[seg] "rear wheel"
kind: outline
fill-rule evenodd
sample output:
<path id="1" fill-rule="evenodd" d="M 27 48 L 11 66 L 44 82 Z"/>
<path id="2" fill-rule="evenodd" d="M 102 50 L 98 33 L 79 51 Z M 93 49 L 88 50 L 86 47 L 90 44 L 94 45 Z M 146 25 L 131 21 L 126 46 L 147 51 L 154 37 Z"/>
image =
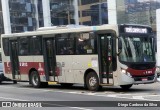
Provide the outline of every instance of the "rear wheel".
<path id="1" fill-rule="evenodd" d="M 42 86 L 42 82 L 41 84 L 40 79 L 38 72 L 36 71 L 32 71 L 31 74 L 31 78 L 30 76 L 31 83 L 33 87 L 38 88 Z"/>
<path id="2" fill-rule="evenodd" d="M 127 90 L 131 88 L 132 86 L 132 84 L 128 84 L 130 85 L 120 85 L 120 86 L 123 90 Z"/>
<path id="3" fill-rule="evenodd" d="M 43 88 L 48 87 L 48 82 L 41 82 L 41 87 L 45 87 Z"/>
<path id="4" fill-rule="evenodd" d="M 100 88 L 99 81 L 98 77 L 95 72 L 92 72 L 88 73 L 88 74 L 85 79 L 86 79 L 85 83 L 86 81 L 86 86 L 89 90 L 94 91 L 98 91 Z"/>
<path id="5" fill-rule="evenodd" d="M 17 84 L 17 81 L 15 80 L 12 81 L 14 82 L 12 83 Z"/>

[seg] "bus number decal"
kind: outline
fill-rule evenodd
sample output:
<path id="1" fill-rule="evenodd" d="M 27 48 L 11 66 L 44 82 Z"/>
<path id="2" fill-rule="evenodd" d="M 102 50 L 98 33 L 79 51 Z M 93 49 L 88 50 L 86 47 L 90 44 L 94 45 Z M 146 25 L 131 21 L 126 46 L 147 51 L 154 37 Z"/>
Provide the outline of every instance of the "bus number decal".
<path id="1" fill-rule="evenodd" d="M 22 67 L 27 67 L 28 65 L 28 63 L 26 62 L 21 62 L 18 64 Z"/>

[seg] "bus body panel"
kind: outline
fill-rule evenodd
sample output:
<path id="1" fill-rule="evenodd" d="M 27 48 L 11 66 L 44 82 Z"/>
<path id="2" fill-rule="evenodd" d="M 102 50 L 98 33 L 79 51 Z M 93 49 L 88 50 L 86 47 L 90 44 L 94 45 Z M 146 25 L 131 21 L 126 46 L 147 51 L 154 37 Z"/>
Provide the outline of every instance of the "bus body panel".
<path id="1" fill-rule="evenodd" d="M 99 77 L 99 68 L 98 64 L 99 66 L 98 56 L 96 55 L 76 55 L 78 56 L 73 56 L 73 68 L 75 72 L 75 76 L 76 80 L 78 83 L 82 83 L 83 85 L 84 81 L 84 75 L 87 70 L 90 69 L 96 72 L 98 77 Z"/>
<path id="2" fill-rule="evenodd" d="M 116 43 L 113 45 L 116 46 L 116 58 L 115 56 L 117 68 L 110 73 L 106 73 L 114 76 L 111 78 L 107 78 L 102 75 L 106 72 L 103 70 L 104 73 L 100 73 L 102 65 L 99 63 L 102 63 L 102 59 L 98 58 L 103 56 L 100 53 L 101 48 L 99 44 L 96 44 L 99 46 L 97 50 L 98 52 L 95 54 L 89 54 L 81 55 L 77 54 L 69 55 L 60 55 L 56 53 L 55 58 L 56 63 L 55 66 L 56 70 L 54 75 L 52 74 L 46 73 L 45 60 L 44 50 L 41 55 L 40 55 L 18 56 L 19 64 L 19 69 L 20 75 L 15 75 L 16 80 L 25 81 L 29 81 L 29 77 L 31 70 L 36 70 L 40 76 L 40 79 L 42 82 L 55 81 L 59 83 L 77 83 L 84 84 L 85 77 L 84 76 L 87 70 L 91 70 L 95 72 L 99 79 L 102 85 L 128 85 L 132 84 L 151 83 L 155 82 L 156 78 L 155 72 L 155 68 L 149 69 L 144 69 L 144 71 L 140 70 L 133 71 L 133 69 L 126 64 L 119 60 L 120 59 L 119 54 L 120 54 L 119 47 L 119 40 L 121 36 L 121 33 L 119 29 L 118 25 L 103 25 L 101 26 L 88 26 L 81 28 L 76 28 L 56 29 L 52 29 L 44 31 L 25 32 L 23 33 L 15 33 L 6 35 L 2 35 L 1 39 L 2 43 L 1 42 L 2 52 L 2 60 L 4 64 L 4 74 L 7 78 L 13 79 L 10 56 L 5 56 L 4 51 L 3 42 L 3 38 L 8 38 L 12 41 L 12 38 L 19 40 L 16 38 L 27 37 L 36 37 L 41 36 L 43 40 L 51 39 L 55 43 L 54 46 L 57 45 L 55 41 L 57 41 L 56 37 L 55 36 L 60 34 L 64 34 L 91 33 L 97 33 L 96 37 L 101 41 L 101 40 L 106 39 L 102 37 L 108 37 L 109 37 L 109 43 L 112 38 L 116 39 Z M 143 77 L 145 78 L 149 78 L 147 75 L 141 76 L 143 72 L 147 72 L 145 71 L 152 71 L 152 74 L 154 74 L 154 79 L 146 81 L 140 80 L 142 81 L 135 81 L 134 77 L 132 75 L 136 74 L 137 73 L 141 73 L 136 75 L 142 79 Z M 133 35 L 137 36 L 138 35 L 142 35 L 140 34 L 141 33 L 135 34 L 135 32 L 139 32 L 142 30 L 138 29 L 139 25 L 135 25 L 136 28 L 134 29 L 135 28 L 129 29 L 127 26 L 127 31 L 132 33 L 129 34 L 127 33 L 128 36 Z M 42 46 L 44 46 L 44 41 L 41 45 L 43 50 L 46 49 Z M 143 26 L 139 26 L 142 27 L 147 29 L 148 27 Z M 148 31 L 145 31 L 143 28 L 143 34 Z M 46 74 L 48 75 L 49 79 L 48 81 L 47 78 Z M 134 26 L 134 25 L 127 25 L 130 27 Z M 126 37 L 124 36 L 123 40 L 126 40 Z M 97 37 L 101 37 L 104 39 L 100 39 Z M 106 34 L 111 34 L 108 36 L 106 36 Z M 110 54 L 106 56 L 109 58 Z M 113 31 L 115 35 L 113 37 Z M 154 55 L 154 51 L 153 50 L 153 54 L 152 57 Z M 56 49 L 53 51 L 57 51 Z M 125 25 L 124 28 L 122 29 L 125 29 Z"/>
<path id="3" fill-rule="evenodd" d="M 86 70 L 89 69 L 93 69 L 97 74 L 97 76 L 99 72 L 98 69 L 98 56 L 96 55 L 70 55 L 66 56 L 60 55 L 56 57 L 57 63 L 61 65 L 61 69 L 60 76 L 58 76 L 59 81 L 60 83 L 64 82 L 71 83 L 79 83 L 84 84 L 84 75 Z"/>

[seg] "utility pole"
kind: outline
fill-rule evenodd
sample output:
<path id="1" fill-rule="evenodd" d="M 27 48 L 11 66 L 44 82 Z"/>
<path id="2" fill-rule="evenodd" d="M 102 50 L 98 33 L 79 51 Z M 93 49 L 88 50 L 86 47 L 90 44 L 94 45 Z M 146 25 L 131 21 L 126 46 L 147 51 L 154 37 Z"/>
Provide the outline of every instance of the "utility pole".
<path id="1" fill-rule="evenodd" d="M 71 4 L 71 0 L 69 0 L 68 6 L 66 7 L 68 7 L 67 10 L 68 22 L 68 24 L 72 24 L 70 22 L 70 10 L 71 6 L 70 8 Z"/>
<path id="2" fill-rule="evenodd" d="M 151 5 L 151 0 L 150 0 L 149 13 L 149 21 L 151 26 L 152 26 L 153 20 L 151 10 L 152 12 Z"/>
<path id="3" fill-rule="evenodd" d="M 68 19 L 68 24 L 70 24 L 70 13 L 68 9 L 67 13 Z"/>

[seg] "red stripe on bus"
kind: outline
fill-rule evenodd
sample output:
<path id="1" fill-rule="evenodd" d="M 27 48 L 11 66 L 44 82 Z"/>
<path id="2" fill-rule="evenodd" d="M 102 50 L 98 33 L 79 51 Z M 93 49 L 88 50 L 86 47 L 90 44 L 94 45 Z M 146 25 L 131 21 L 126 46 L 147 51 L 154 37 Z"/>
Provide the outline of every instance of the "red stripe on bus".
<path id="1" fill-rule="evenodd" d="M 131 75 L 136 76 L 143 76 L 150 75 L 154 75 L 155 73 L 156 68 L 149 69 L 145 70 L 137 70 L 129 68 L 128 67 L 127 72 L 129 72 Z"/>
<path id="2" fill-rule="evenodd" d="M 34 68 L 35 69 L 39 72 L 40 75 L 44 75 L 45 74 L 44 63 L 45 62 L 19 62 L 19 70 L 20 74 L 28 74 L 30 69 Z M 12 72 L 11 62 L 4 62 L 4 70 L 5 74 L 11 74 Z"/>

